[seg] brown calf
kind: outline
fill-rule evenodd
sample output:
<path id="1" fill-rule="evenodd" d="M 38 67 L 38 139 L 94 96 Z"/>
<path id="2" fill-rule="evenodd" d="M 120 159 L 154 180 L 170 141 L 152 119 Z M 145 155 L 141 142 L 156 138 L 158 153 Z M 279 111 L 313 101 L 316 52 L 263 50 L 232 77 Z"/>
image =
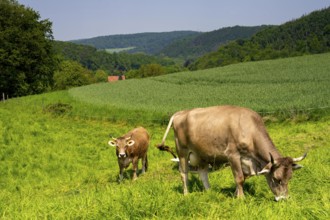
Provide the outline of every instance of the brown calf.
<path id="1" fill-rule="evenodd" d="M 123 172 L 132 162 L 133 166 L 133 180 L 137 179 L 138 161 L 142 158 L 142 173 L 145 173 L 147 171 L 148 165 L 147 153 L 149 145 L 149 135 L 146 129 L 142 127 L 138 127 L 130 131 L 126 134 L 120 137 L 116 138 L 112 138 L 108 143 L 111 147 L 112 146 L 116 147 L 116 153 L 118 160 L 119 170 L 119 181 L 123 180 Z"/>

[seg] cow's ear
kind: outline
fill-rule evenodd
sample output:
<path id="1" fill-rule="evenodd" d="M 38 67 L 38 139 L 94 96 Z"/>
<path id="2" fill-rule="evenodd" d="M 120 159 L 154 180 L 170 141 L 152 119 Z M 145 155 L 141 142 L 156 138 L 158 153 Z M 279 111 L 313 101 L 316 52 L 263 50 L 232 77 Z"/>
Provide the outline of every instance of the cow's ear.
<path id="1" fill-rule="evenodd" d="M 292 169 L 295 170 L 302 168 L 304 166 L 297 164 L 293 163 L 292 165 Z"/>
<path id="2" fill-rule="evenodd" d="M 272 164 L 270 163 L 268 163 L 262 170 L 257 173 L 257 175 L 269 174 L 268 173 L 270 172 Z"/>
<path id="3" fill-rule="evenodd" d="M 108 142 L 109 145 L 115 147 L 116 146 L 116 142 L 111 140 Z"/>
<path id="4" fill-rule="evenodd" d="M 127 142 L 127 146 L 131 146 L 134 145 L 135 141 L 134 140 L 130 140 Z"/>

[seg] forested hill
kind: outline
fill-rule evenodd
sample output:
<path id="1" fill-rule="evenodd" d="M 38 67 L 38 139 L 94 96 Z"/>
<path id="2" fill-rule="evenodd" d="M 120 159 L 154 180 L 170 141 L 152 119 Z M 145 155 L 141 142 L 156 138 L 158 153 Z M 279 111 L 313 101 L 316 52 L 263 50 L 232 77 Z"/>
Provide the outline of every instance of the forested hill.
<path id="1" fill-rule="evenodd" d="M 286 23 L 279 26 L 273 26 L 265 28 L 247 40 L 237 40 L 220 47 L 217 51 L 205 55 L 197 59 L 190 67 L 191 70 L 210 68 L 241 62 L 271 59 L 309 54 L 321 53 L 330 51 L 330 7 L 325 9 L 313 12 L 298 19 Z"/>
<path id="2" fill-rule="evenodd" d="M 190 31 L 175 31 L 171 32 L 151 33 L 125 34 L 127 35 L 115 35 L 103 36 L 87 39 L 75 40 L 70 42 L 78 44 L 89 45 L 94 47 L 98 49 L 123 48 L 133 48 L 126 52 L 133 53 L 142 52 L 148 54 L 158 54 L 164 47 L 177 40 L 186 37 L 190 37 L 197 36 L 201 34 L 200 32 Z"/>
<path id="3" fill-rule="evenodd" d="M 228 27 L 209 32 L 180 31 L 153 33 L 143 33 L 123 35 L 115 35 L 103 36 L 87 39 L 70 41 L 74 43 L 92 46 L 98 49 L 112 49 L 127 48 L 126 52 L 131 53 L 137 53 L 142 52 L 151 55 L 164 55 L 175 58 L 178 57 L 187 59 L 190 58 L 195 58 L 209 52 L 215 51 L 220 46 L 232 40 L 243 39 L 250 37 L 257 32 L 267 27 L 268 26 L 259 26 L 249 27 L 236 26 L 232 27 Z"/>
<path id="4" fill-rule="evenodd" d="M 174 62 L 168 59 L 161 58 L 144 54 L 138 54 L 116 53 L 110 54 L 103 51 L 99 51 L 95 48 L 91 46 L 85 45 L 79 45 L 69 42 L 53 41 L 53 47 L 55 54 L 56 54 L 65 60 L 71 60 L 76 61 L 86 68 L 94 71 L 100 69 L 104 70 L 110 74 L 121 74 L 127 71 L 140 68 L 142 65 L 151 64 L 158 64 L 163 66 L 167 66 L 174 65 Z"/>
<path id="5" fill-rule="evenodd" d="M 250 38 L 254 34 L 268 26 L 262 25 L 264 26 L 254 26 L 250 27 L 238 26 L 222 28 L 214 31 L 208 32 L 195 36 L 187 37 L 176 41 L 164 48 L 161 53 L 166 55 L 170 57 L 181 57 L 186 59 L 189 58 L 195 58 L 205 54 L 209 52 L 216 51 L 220 46 L 229 42 L 233 40 Z"/>

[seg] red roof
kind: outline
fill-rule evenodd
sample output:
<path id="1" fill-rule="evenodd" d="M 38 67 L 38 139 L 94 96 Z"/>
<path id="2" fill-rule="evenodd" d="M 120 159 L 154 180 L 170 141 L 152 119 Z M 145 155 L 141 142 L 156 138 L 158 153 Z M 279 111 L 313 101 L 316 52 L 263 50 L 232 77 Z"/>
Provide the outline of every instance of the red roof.
<path id="1" fill-rule="evenodd" d="M 120 80 L 125 80 L 125 76 L 123 75 L 120 76 L 118 75 L 114 76 L 108 76 L 108 82 L 114 82 Z"/>

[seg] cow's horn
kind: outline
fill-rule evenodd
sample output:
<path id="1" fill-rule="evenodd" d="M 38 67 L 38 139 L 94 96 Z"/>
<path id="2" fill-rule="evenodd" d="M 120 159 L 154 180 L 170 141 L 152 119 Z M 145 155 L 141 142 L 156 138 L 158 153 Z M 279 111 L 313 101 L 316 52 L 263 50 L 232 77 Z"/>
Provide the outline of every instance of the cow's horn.
<path id="1" fill-rule="evenodd" d="M 130 140 L 131 139 L 131 135 L 130 137 L 125 138 L 125 140 Z"/>
<path id="2" fill-rule="evenodd" d="M 298 162 L 304 159 L 307 155 L 307 153 L 306 153 L 302 156 L 297 158 L 293 158 L 293 162 Z"/>
<path id="3" fill-rule="evenodd" d="M 117 141 L 117 138 L 112 137 L 112 140 Z"/>

